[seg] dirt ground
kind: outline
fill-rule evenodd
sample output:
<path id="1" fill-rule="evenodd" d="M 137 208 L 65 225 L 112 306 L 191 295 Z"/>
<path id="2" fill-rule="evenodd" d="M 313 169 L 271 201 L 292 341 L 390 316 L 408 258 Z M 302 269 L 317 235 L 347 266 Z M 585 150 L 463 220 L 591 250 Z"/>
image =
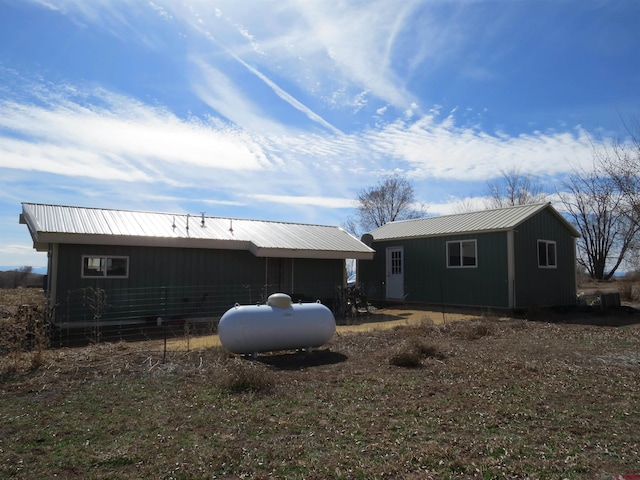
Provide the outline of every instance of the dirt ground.
<path id="1" fill-rule="evenodd" d="M 480 314 L 458 310 L 449 310 L 445 311 L 416 306 L 396 306 L 373 310 L 371 313 L 345 320 L 337 319 L 336 334 L 339 335 L 387 330 L 405 326 L 418 326 L 422 324 L 430 324 L 437 325 L 449 322 L 477 319 Z M 206 348 L 220 345 L 219 337 L 215 335 L 207 335 L 209 336 L 193 337 L 187 340 L 183 338 L 176 338 L 168 341 L 167 346 L 168 350 L 184 350 L 196 348 Z"/>

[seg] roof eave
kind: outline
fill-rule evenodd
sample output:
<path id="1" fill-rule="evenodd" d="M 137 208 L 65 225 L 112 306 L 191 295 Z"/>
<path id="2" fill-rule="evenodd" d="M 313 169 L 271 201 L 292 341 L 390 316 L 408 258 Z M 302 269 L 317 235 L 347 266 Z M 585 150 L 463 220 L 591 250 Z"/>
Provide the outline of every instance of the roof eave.
<path id="1" fill-rule="evenodd" d="M 495 233 L 506 232 L 514 230 L 515 228 L 510 227 L 508 228 L 482 230 L 456 231 L 451 232 L 432 234 L 419 235 L 411 236 L 393 237 L 377 238 L 374 237 L 374 241 L 390 241 L 404 239 L 416 239 L 433 238 L 454 236 L 469 235 L 474 235 L 491 233 Z"/>
<path id="2" fill-rule="evenodd" d="M 158 247 L 215 249 L 224 250 L 247 250 L 258 257 L 289 258 L 340 259 L 350 259 L 369 260 L 373 258 L 374 251 L 344 251 L 289 249 L 285 248 L 269 248 L 259 247 L 249 241 L 241 240 L 219 240 L 211 239 L 152 237 L 107 235 L 70 234 L 41 232 L 34 237 L 34 247 L 38 251 L 47 251 L 50 244 L 98 245 L 117 246 Z"/>
<path id="3" fill-rule="evenodd" d="M 251 251 L 256 257 L 281 258 L 297 258 L 320 259 L 345 259 L 368 260 L 372 260 L 375 253 L 375 250 L 367 251 L 344 251 L 322 250 L 311 250 L 297 249 L 277 248 L 259 247 L 252 244 Z"/>
<path id="4" fill-rule="evenodd" d="M 87 245 L 125 246 L 158 247 L 196 248 L 209 249 L 238 250 L 250 250 L 249 242 L 240 240 L 209 239 L 176 237 L 178 238 L 162 237 L 128 236 L 124 235 L 100 235 L 82 234 L 52 233 L 42 232 L 37 235 L 37 243 L 44 244 L 64 244 Z"/>

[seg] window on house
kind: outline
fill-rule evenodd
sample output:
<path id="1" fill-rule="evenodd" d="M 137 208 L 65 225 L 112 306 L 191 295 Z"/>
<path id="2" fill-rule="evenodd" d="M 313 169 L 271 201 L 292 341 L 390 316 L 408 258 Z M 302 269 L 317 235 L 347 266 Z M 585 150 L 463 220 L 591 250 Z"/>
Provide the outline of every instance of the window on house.
<path id="1" fill-rule="evenodd" d="M 541 268 L 556 268 L 557 263 L 556 254 L 556 242 L 554 241 L 538 240 L 538 266 Z"/>
<path id="2" fill-rule="evenodd" d="M 402 274 L 402 251 L 398 250 L 399 251 L 391 251 L 391 274 L 395 275 Z"/>
<path id="3" fill-rule="evenodd" d="M 82 278 L 94 278 L 98 277 L 103 278 L 124 278 L 128 277 L 128 269 L 129 257 L 99 256 L 83 256 L 82 273 Z"/>
<path id="4" fill-rule="evenodd" d="M 464 241 L 453 241 L 447 242 L 447 267 L 451 268 L 470 267 L 477 267 L 477 249 L 476 240 L 466 240 Z"/>

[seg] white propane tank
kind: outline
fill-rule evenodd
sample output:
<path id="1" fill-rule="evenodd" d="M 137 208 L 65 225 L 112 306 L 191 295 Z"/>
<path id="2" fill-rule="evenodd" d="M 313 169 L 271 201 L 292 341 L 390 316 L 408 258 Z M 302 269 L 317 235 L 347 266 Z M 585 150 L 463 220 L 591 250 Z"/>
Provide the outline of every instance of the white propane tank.
<path id="1" fill-rule="evenodd" d="M 282 293 L 277 293 L 270 296 L 266 305 L 236 305 L 230 309 L 221 317 L 218 328 L 219 339 L 223 347 L 236 354 L 254 354 L 261 352 L 318 347 L 329 341 L 336 330 L 335 319 L 331 311 L 319 302 L 292 304 L 290 296 Z"/>

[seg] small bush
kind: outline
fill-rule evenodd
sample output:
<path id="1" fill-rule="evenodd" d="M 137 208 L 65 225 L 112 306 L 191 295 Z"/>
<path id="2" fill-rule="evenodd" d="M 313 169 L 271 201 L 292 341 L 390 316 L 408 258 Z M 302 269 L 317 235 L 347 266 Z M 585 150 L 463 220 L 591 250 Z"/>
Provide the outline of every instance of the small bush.
<path id="1" fill-rule="evenodd" d="M 220 383 L 222 388 L 232 393 L 255 392 L 268 392 L 273 388 L 274 384 L 272 375 L 262 369 L 257 368 L 255 365 L 247 363 L 234 363 L 222 377 Z"/>
<path id="2" fill-rule="evenodd" d="M 391 365 L 408 368 L 416 368 L 421 366 L 422 357 L 418 351 L 414 350 L 400 350 L 402 351 L 397 351 L 390 356 L 389 362 Z"/>
<path id="3" fill-rule="evenodd" d="M 450 323 L 443 327 L 442 332 L 452 337 L 464 340 L 477 340 L 484 337 L 494 335 L 496 331 L 496 326 L 491 320 L 476 320 L 474 321 L 463 321 Z"/>
<path id="4" fill-rule="evenodd" d="M 389 359 L 389 364 L 407 368 L 417 368 L 421 366 L 424 358 L 444 359 L 445 357 L 440 348 L 436 345 L 419 340 L 413 340 L 401 344 L 394 349 Z"/>
<path id="5" fill-rule="evenodd" d="M 442 351 L 439 346 L 429 343 L 421 342 L 416 345 L 417 349 L 421 355 L 425 358 L 432 358 L 441 360 L 445 358 L 446 356 Z"/>

